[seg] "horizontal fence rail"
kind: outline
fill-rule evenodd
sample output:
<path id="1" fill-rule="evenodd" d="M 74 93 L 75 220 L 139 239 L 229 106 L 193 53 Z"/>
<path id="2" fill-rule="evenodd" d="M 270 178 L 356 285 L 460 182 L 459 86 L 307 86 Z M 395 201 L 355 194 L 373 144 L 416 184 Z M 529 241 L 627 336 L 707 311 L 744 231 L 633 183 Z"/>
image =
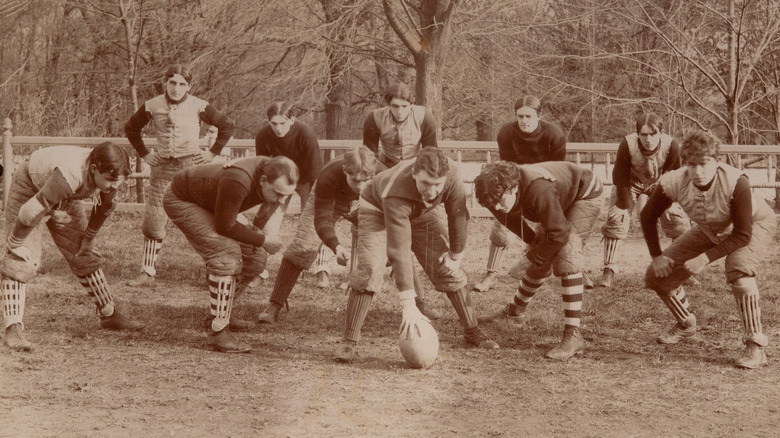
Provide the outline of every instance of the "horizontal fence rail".
<path id="1" fill-rule="evenodd" d="M 776 173 L 775 169 L 776 157 L 780 155 L 780 145 L 722 145 L 721 153 L 728 156 L 736 167 L 746 169 L 750 176 L 751 186 L 754 190 L 761 190 L 761 195 L 767 199 L 776 199 L 776 190 L 780 190 L 780 182 L 776 181 Z M 439 146 L 452 158 L 461 163 L 461 174 L 469 193 L 469 207 L 473 216 L 491 216 L 487 210 L 478 205 L 472 194 L 473 180 L 484 164 L 498 159 L 497 143 L 489 141 L 456 141 L 444 140 L 439 142 Z M 5 170 L 3 177 L 3 203 L 10 188 L 12 170 L 15 164 L 14 152 L 24 150 L 27 155 L 36 148 L 59 145 L 69 145 L 91 147 L 107 141 L 130 148 L 132 154 L 132 147 L 126 138 L 106 137 L 56 137 L 14 136 L 10 135 L 10 129 L 5 129 L 3 135 L 3 163 Z M 618 143 L 567 143 L 567 159 L 578 164 L 591 168 L 607 185 L 611 185 L 612 164 L 617 151 Z M 319 140 L 324 159 L 328 161 L 363 143 L 359 140 Z M 231 139 L 223 151 L 224 160 L 254 155 L 255 144 L 253 139 Z M 119 205 L 120 210 L 130 211 L 141 210 L 142 203 L 138 199 L 136 203 L 126 202 Z M 155 148 L 158 144 L 156 138 L 144 138 L 144 143 L 150 148 Z M 149 177 L 148 171 L 136 172 L 131 177 L 141 180 Z M 294 213 L 299 212 L 300 207 L 294 201 L 289 212 Z M 208 139 L 203 138 L 200 145 L 205 148 L 210 145 Z"/>

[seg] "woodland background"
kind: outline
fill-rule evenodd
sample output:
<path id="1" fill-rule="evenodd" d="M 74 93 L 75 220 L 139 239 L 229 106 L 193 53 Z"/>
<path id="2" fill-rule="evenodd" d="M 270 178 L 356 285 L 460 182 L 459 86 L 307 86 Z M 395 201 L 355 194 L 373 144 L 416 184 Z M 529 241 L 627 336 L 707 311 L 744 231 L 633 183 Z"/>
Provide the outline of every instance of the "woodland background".
<path id="1" fill-rule="evenodd" d="M 206 99 L 237 121 L 236 138 L 252 138 L 266 122 L 265 109 L 273 100 L 293 100 L 301 118 L 326 139 L 359 139 L 366 111 L 381 106 L 381 89 L 392 81 L 404 81 L 415 89 L 418 103 L 429 106 L 439 121 L 442 140 L 494 140 L 500 125 L 513 120 L 512 103 L 523 94 L 534 94 L 543 99 L 543 117 L 561 124 L 570 142 L 616 142 L 630 130 L 637 115 L 651 110 L 665 116 L 668 132 L 675 134 L 690 127 L 709 128 L 729 144 L 777 144 L 780 118 L 780 0 L 185 0 L 3 0 L 0 4 L 0 117 L 12 119 L 15 135 L 46 136 L 123 136 L 123 124 L 143 101 L 162 92 L 162 73 L 172 63 L 190 64 L 194 73 L 192 94 Z"/>

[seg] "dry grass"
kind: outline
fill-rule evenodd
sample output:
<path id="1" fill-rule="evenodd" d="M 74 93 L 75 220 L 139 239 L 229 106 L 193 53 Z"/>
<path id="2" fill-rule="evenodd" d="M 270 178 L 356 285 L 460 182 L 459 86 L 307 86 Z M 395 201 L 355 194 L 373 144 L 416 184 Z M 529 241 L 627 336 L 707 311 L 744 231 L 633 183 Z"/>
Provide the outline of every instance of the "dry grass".
<path id="1" fill-rule="evenodd" d="M 531 305 L 529 324 L 520 331 L 504 325 L 486 329 L 503 348 L 489 353 L 465 347 L 456 316 L 445 296 L 426 290 L 428 301 L 445 315 L 435 323 L 442 345 L 438 360 L 430 370 L 407 370 L 397 349 L 396 328 L 401 318 L 392 292 L 376 297 L 364 329 L 360 360 L 346 365 L 333 363 L 330 356 L 341 335 L 346 298 L 338 286 L 326 291 L 314 288 L 314 275 L 304 276 L 290 298 L 290 310 L 280 323 L 237 336 L 253 345 L 252 354 L 231 356 L 205 350 L 203 323 L 208 314 L 204 264 L 177 230 L 172 227 L 160 260 L 158 284 L 150 289 L 128 289 L 119 282 L 135 275 L 141 244 L 139 215 L 123 213 L 101 231 L 101 250 L 107 257 L 106 271 L 124 311 L 148 324 L 143 333 L 110 333 L 99 330 L 92 305 L 49 242 L 42 271 L 30 286 L 26 318 L 28 336 L 36 345 L 36 352 L 26 354 L 0 349 L 0 436 L 404 436 L 775 436 L 779 405 L 776 343 L 769 346 L 770 366 L 756 371 L 737 370 L 730 365 L 741 350 L 739 323 L 732 296 L 723 279 L 722 262 L 708 268 L 699 285 L 688 290 L 702 330 L 695 338 L 675 346 L 658 346 L 652 339 L 674 322 L 656 295 L 642 288 L 642 277 L 649 258 L 636 226 L 621 252 L 622 268 L 613 290 L 586 292 L 583 319 L 587 349 L 584 357 L 559 364 L 542 357 L 560 338 L 562 315 L 557 280 L 551 279 Z M 776 342 L 780 327 L 775 265 L 777 245 L 773 245 L 760 279 L 765 332 Z M 476 218 L 472 224 L 469 251 L 464 266 L 471 279 L 477 280 L 484 270 L 490 221 Z M 239 301 L 236 312 L 250 319 L 264 307 L 281 256 L 275 255 L 268 264 L 272 277 Z M 500 309 L 513 294 L 517 282 L 503 274 L 501 286 L 473 298 L 479 314 Z M 596 235 L 587 247 L 588 267 L 597 271 L 601 260 L 601 245 Z M 503 259 L 505 269 L 520 252 L 516 243 Z M 334 265 L 333 284 L 345 281 L 346 270 Z M 288 234 L 294 229 L 288 220 L 282 229 Z"/>

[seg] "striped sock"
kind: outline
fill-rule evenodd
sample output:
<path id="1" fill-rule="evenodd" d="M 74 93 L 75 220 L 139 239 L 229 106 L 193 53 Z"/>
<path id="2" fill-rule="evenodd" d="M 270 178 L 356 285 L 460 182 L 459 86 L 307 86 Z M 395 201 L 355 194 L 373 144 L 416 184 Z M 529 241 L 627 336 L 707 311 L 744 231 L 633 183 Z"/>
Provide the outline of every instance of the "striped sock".
<path id="1" fill-rule="evenodd" d="M 546 279 L 538 279 L 530 277 L 526 274 L 521 281 L 516 294 L 514 298 L 513 303 L 520 308 L 519 311 L 525 311 L 526 307 L 541 287 L 542 287 Z"/>
<path id="2" fill-rule="evenodd" d="M 579 272 L 561 277 L 562 297 L 564 313 L 564 320 L 565 326 L 576 327 L 580 327 L 583 296 L 583 277 L 581 272 Z"/>

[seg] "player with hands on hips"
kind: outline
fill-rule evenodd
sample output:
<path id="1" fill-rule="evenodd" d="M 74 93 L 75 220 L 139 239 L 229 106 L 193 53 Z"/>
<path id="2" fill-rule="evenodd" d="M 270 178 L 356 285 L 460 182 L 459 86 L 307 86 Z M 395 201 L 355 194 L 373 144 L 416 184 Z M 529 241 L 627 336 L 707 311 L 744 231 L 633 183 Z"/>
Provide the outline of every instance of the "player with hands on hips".
<path id="1" fill-rule="evenodd" d="M 189 94 L 193 77 L 189 68 L 178 63 L 169 67 L 164 75 L 163 82 L 164 93 L 147 101 L 130 117 L 125 126 L 126 136 L 137 153 L 151 168 L 149 180 L 149 190 L 146 195 L 142 231 L 144 238 L 140 274 L 126 283 L 130 286 L 140 287 L 153 285 L 157 271 L 156 264 L 166 234 L 165 229 L 168 220 L 163 207 L 163 197 L 175 173 L 194 165 L 210 163 L 223 149 L 233 134 L 234 122 L 206 101 Z M 201 150 L 200 145 L 201 121 L 218 129 L 216 139 L 209 149 Z M 145 126 L 151 123 L 157 142 L 157 150 L 150 151 L 143 142 L 142 133 Z"/>
<path id="2" fill-rule="evenodd" d="M 658 295 L 674 316 L 676 323 L 668 332 L 657 337 L 656 342 L 663 344 L 675 344 L 697 333 L 697 321 L 685 292 L 683 285 L 687 279 L 703 270 L 706 265 L 725 257 L 725 276 L 734 296 L 743 327 L 745 349 L 734 365 L 740 368 L 757 368 L 768 363 L 765 349 L 769 341 L 762 328 L 757 279 L 758 262 L 767 254 L 777 227 L 776 215 L 765 201 L 752 192 L 748 177 L 743 171 L 719 161 L 720 141 L 712 134 L 697 130 L 687 133 L 682 141 L 681 154 L 684 167 L 662 175 L 640 217 L 643 232 L 652 260 L 646 271 L 645 284 Z M 658 220 L 676 201 L 695 225 L 662 250 L 658 235 Z"/>
<path id="3" fill-rule="evenodd" d="M 91 149 L 71 146 L 57 146 L 36 150 L 15 171 L 5 213 L 7 242 L 5 253 L 0 261 L 0 297 L 5 332 L 4 341 L 9 348 L 27 351 L 32 350 L 32 344 L 25 338 L 23 320 L 27 286 L 40 266 L 42 233 L 40 225 L 45 223 L 55 244 L 87 293 L 92 297 L 99 313 L 101 327 L 110 330 L 139 330 L 143 325 L 128 319 L 119 312 L 102 269 L 102 256 L 95 248 L 95 239 L 104 222 L 113 210 L 117 189 L 130 173 L 128 154 L 120 147 L 108 141 Z M 88 219 L 80 200 L 92 199 L 94 203 Z"/>

